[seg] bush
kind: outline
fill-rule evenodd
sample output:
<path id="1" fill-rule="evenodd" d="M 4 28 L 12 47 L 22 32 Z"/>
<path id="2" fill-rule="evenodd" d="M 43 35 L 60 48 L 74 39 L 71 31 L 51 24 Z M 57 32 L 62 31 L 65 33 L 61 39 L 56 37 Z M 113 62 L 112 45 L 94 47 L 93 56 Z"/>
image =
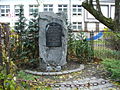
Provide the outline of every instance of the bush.
<path id="1" fill-rule="evenodd" d="M 109 72 L 112 79 L 119 80 L 120 82 L 120 60 L 110 59 L 104 59 L 102 62 L 102 63 L 105 67 L 108 72 Z"/>
<path id="2" fill-rule="evenodd" d="M 84 34 L 85 33 L 81 33 L 81 32 L 76 35 L 78 36 L 76 36 L 72 33 L 70 37 L 69 36 L 68 45 L 68 54 L 71 56 L 75 56 L 73 57 L 77 58 L 77 60 L 81 63 L 86 63 L 90 61 L 93 57 L 93 48 L 91 46 L 91 42 L 86 40 L 86 38 Z"/>
<path id="3" fill-rule="evenodd" d="M 115 58 L 113 59 L 120 59 L 120 51 L 113 50 L 105 48 L 103 49 L 95 49 L 94 52 L 95 57 L 97 57 L 101 59 L 111 58 L 111 59 Z"/>
<path id="4" fill-rule="evenodd" d="M 39 58 L 39 46 L 38 41 L 39 35 L 38 20 L 39 16 L 38 18 L 38 14 L 36 10 L 34 10 L 33 16 L 29 21 L 29 24 L 26 24 L 27 21 L 28 23 L 28 20 L 24 17 L 23 12 L 23 6 L 21 5 L 20 4 L 19 17 L 16 27 L 15 25 L 15 30 L 13 30 L 10 32 L 17 34 L 13 36 L 12 37 L 10 43 L 11 46 L 10 51 L 10 55 L 12 59 L 18 67 L 29 68 L 29 67 L 36 68 L 38 66 Z"/>
<path id="5" fill-rule="evenodd" d="M 120 32 L 105 32 L 103 38 L 104 36 L 104 38 L 106 41 L 106 45 L 110 47 L 108 48 L 114 49 L 112 50 L 120 51 Z"/>

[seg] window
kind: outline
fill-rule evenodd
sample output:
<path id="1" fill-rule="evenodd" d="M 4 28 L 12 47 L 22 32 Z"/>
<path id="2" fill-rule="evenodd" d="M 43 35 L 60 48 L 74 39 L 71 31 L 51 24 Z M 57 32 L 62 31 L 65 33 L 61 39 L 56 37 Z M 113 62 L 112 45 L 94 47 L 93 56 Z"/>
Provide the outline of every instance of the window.
<path id="1" fill-rule="evenodd" d="M 20 5 L 16 5 L 14 6 L 15 10 L 15 16 L 19 16 L 20 10 Z M 22 14 L 24 15 L 24 8 Z M 24 6 L 21 6 L 22 9 Z"/>
<path id="2" fill-rule="evenodd" d="M 68 8 L 67 4 L 59 4 L 58 7 L 58 12 L 62 12 L 62 11 L 67 13 L 68 9 Z"/>
<path id="3" fill-rule="evenodd" d="M 9 16 L 10 12 L 10 5 L 0 5 L 0 16 Z"/>
<path id="4" fill-rule="evenodd" d="M 50 12 L 48 11 L 53 12 L 53 5 L 51 4 L 44 4 L 44 10 L 42 11 L 46 12 Z"/>
<path id="5" fill-rule="evenodd" d="M 33 15 L 33 13 L 38 13 L 38 5 L 29 5 L 29 15 Z"/>
<path id="6" fill-rule="evenodd" d="M 82 30 L 82 22 L 73 22 L 72 25 L 73 29 L 76 30 Z"/>
<path id="7" fill-rule="evenodd" d="M 81 5 L 73 5 L 72 8 L 73 15 L 81 15 L 82 11 L 82 9 Z"/>

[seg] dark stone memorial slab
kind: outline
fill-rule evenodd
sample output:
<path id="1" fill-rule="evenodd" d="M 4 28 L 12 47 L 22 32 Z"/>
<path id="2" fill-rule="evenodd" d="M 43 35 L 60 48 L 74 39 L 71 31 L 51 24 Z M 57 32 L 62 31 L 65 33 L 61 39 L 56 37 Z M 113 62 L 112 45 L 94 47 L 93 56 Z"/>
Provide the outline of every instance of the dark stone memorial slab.
<path id="1" fill-rule="evenodd" d="M 39 27 L 39 53 L 40 51 L 39 55 L 41 59 L 39 60 L 40 62 L 40 68 L 41 70 L 49 72 L 50 71 L 59 71 L 63 68 L 61 67 L 64 66 L 67 62 L 66 63 L 67 47 L 67 35 L 68 37 L 67 33 L 68 33 L 66 22 L 67 18 L 65 13 L 61 12 L 56 14 L 52 12 L 40 12 Z"/>
<path id="2" fill-rule="evenodd" d="M 46 46 L 49 47 L 61 47 L 62 45 L 62 26 L 60 24 L 53 22 L 46 25 Z"/>

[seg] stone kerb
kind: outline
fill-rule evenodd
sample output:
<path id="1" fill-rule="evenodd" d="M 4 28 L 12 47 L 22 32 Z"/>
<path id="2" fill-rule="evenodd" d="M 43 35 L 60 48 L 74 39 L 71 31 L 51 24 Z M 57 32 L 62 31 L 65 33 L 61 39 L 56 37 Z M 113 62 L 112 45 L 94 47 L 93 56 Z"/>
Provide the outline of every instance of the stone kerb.
<path id="1" fill-rule="evenodd" d="M 35 75 L 39 75 L 48 76 L 61 75 L 67 74 L 71 73 L 78 72 L 84 69 L 84 65 L 81 64 L 79 68 L 73 70 L 69 70 L 56 72 L 41 72 L 28 70 L 24 70 L 24 72 Z"/>

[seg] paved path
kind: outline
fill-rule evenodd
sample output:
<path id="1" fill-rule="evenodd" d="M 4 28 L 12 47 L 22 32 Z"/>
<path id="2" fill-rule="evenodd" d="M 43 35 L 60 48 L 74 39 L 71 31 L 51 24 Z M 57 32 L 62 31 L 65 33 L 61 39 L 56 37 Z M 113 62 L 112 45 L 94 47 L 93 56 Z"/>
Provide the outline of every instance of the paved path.
<path id="1" fill-rule="evenodd" d="M 67 81 L 62 83 L 58 83 L 52 86 L 53 87 L 52 90 L 120 90 L 120 88 L 118 88 L 108 81 L 101 78 L 97 79 L 99 78 L 93 77 L 91 78 L 86 78 L 81 80 L 71 81 Z"/>

